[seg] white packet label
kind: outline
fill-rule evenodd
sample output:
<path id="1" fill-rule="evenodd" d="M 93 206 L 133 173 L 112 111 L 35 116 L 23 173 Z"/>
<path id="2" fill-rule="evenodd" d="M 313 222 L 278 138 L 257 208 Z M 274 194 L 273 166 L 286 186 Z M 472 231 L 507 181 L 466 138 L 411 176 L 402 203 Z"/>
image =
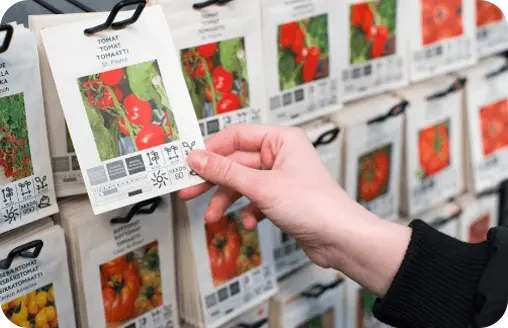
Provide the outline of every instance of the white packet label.
<path id="1" fill-rule="evenodd" d="M 83 285 L 83 293 L 81 297 L 86 303 L 86 322 L 89 327 L 125 328 L 139 325 L 146 327 L 178 327 L 179 320 L 173 316 L 177 312 L 172 229 L 172 222 L 168 218 L 171 208 L 170 198 L 165 196 L 159 204 L 155 203 L 146 205 L 143 209 L 149 208 L 155 204 L 156 208 L 152 215 L 135 214 L 128 223 L 111 224 L 110 219 L 128 217 L 130 208 L 118 210 L 80 223 L 77 227 Z M 125 291 L 119 290 L 129 297 L 123 297 L 117 293 L 123 282 Z"/>
<path id="2" fill-rule="evenodd" d="M 477 59 L 475 14 L 476 8 L 475 0 L 441 1 L 437 4 L 432 0 L 408 0 L 408 25 L 414 36 L 410 38 L 410 78 L 412 82 L 419 81 L 454 71 L 475 64 Z"/>
<path id="3" fill-rule="evenodd" d="M 489 1 L 483 0 L 476 0 L 476 14 L 477 16 L 476 20 L 477 32 L 476 31 L 477 49 L 479 58 L 486 57 L 490 55 L 504 51 L 508 49 L 508 25 L 503 13 L 498 7 Z"/>
<path id="4" fill-rule="evenodd" d="M 0 270 L 0 302 L 3 312 L 9 321 L 18 326 L 29 327 L 35 327 L 36 322 L 39 326 L 46 324 L 50 327 L 58 327 L 67 328 L 76 327 L 67 256 L 64 234 L 62 229 L 54 227 L 25 239 L 2 246 L 0 253 L 0 259 L 5 259 L 14 248 L 26 246 L 28 252 L 41 252 L 35 259 L 25 258 L 19 256 L 15 258 L 8 270 Z"/>
<path id="5" fill-rule="evenodd" d="M 230 125 L 238 123 L 260 123 L 265 120 L 263 110 L 265 106 L 264 74 L 265 70 L 262 62 L 261 26 L 261 16 L 259 0 L 251 1 L 234 1 L 222 6 L 213 5 L 199 10 L 193 9 L 193 2 L 183 1 L 169 1 L 163 5 L 180 60 L 181 67 L 203 136 L 208 137 Z"/>
<path id="6" fill-rule="evenodd" d="M 297 125 L 337 111 L 341 108 L 339 80 L 340 46 L 340 14 L 342 6 L 340 2 L 321 0 L 287 1 L 283 0 L 262 0 L 263 22 L 264 79 L 268 98 L 265 105 L 269 107 L 268 124 Z"/>
<path id="7" fill-rule="evenodd" d="M 8 50 L 0 55 L 0 234 L 45 217 L 55 214 L 58 210 L 51 167 L 44 112 L 38 55 L 34 34 L 22 27 L 16 26 Z"/>
<path id="8" fill-rule="evenodd" d="M 244 197 L 230 207 L 221 221 L 215 224 L 208 224 L 204 222 L 204 217 L 212 192 L 209 192 L 187 203 L 192 236 L 192 242 L 197 278 L 199 284 L 205 327 L 214 328 L 221 326 L 239 314 L 267 300 L 277 292 L 277 285 L 273 257 L 273 249 L 268 228 L 265 222 L 261 223 L 254 231 L 249 231 L 244 228 L 239 220 L 240 211 L 248 204 L 248 200 Z"/>
<path id="9" fill-rule="evenodd" d="M 63 108 L 94 211 L 99 214 L 200 183 L 202 179 L 191 171 L 185 160 L 191 150 L 205 147 L 180 68 L 179 62 L 163 12 L 159 6 L 146 8 L 136 23 L 120 30 L 108 30 L 89 36 L 84 35 L 84 29 L 103 23 L 107 15 L 85 21 L 43 30 L 42 35 Z M 122 12 L 118 19 L 130 17 L 133 12 Z"/>
<path id="10" fill-rule="evenodd" d="M 408 85 L 407 66 L 407 45 L 409 34 L 406 21 L 408 0 L 384 0 L 367 2 L 363 0 L 348 0 L 343 2 L 348 5 L 341 10 L 340 30 L 343 34 L 339 36 L 345 45 L 349 41 L 339 67 L 343 69 L 341 74 L 344 100 L 349 101 L 360 99 L 375 94 L 402 87 Z"/>

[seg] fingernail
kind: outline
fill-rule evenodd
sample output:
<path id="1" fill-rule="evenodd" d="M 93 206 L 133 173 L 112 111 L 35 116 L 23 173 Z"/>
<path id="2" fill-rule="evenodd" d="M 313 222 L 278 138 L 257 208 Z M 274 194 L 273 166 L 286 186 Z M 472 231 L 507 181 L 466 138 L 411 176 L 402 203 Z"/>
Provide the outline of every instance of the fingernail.
<path id="1" fill-rule="evenodd" d="M 193 170 L 201 172 L 203 170 L 207 163 L 209 158 L 207 152 L 204 150 L 195 150 L 188 155 L 187 160 L 187 161 L 189 165 Z"/>

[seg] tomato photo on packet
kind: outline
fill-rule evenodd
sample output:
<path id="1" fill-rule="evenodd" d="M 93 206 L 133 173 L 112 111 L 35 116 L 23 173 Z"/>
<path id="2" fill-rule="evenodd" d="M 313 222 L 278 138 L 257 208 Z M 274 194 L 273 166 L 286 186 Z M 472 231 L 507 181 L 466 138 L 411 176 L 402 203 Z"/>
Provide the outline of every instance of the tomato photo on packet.
<path id="1" fill-rule="evenodd" d="M 370 60 L 395 54 L 396 49 L 396 34 L 397 28 L 396 24 L 397 6 L 397 0 L 380 0 L 376 1 L 358 2 L 350 6 L 350 64 L 360 64 Z"/>
<path id="2" fill-rule="evenodd" d="M 483 107 L 479 113 L 481 129 L 481 136 L 484 156 L 488 156 L 500 150 L 508 147 L 508 100 L 505 99 Z"/>
<path id="3" fill-rule="evenodd" d="M 420 0 L 421 6 L 421 13 L 422 43 L 424 46 L 448 39 L 464 35 L 463 16 L 463 0 Z"/>
<path id="4" fill-rule="evenodd" d="M 163 145 L 180 139 L 178 129 L 161 75 L 157 61 L 150 61 L 123 68 L 116 69 L 80 78 L 78 82 L 82 97 L 84 106 L 101 161 L 105 161 L 140 151 L 149 149 Z M 72 141 L 68 139 L 68 145 L 72 145 Z"/>
<path id="5" fill-rule="evenodd" d="M 361 156 L 358 161 L 358 178 L 357 201 L 361 203 L 368 203 L 389 192 L 390 172 L 391 164 L 392 144 L 389 144 Z"/>
<path id="6" fill-rule="evenodd" d="M 502 11 L 496 5 L 489 1 L 483 0 L 476 0 L 476 7 L 477 17 L 476 21 L 477 27 L 482 27 L 490 24 L 499 22 L 504 19 L 504 15 Z"/>
<path id="7" fill-rule="evenodd" d="M 285 23 L 278 27 L 278 61 L 280 85 L 281 90 L 290 89 L 306 83 L 309 83 L 329 76 L 329 50 L 328 27 L 328 14 L 322 15 Z"/>
<path id="8" fill-rule="evenodd" d="M 191 98 L 198 120 L 233 112 L 249 106 L 250 102 L 249 86 L 246 55 L 244 38 L 236 38 L 229 40 L 209 43 L 181 50 L 181 61 L 182 69 Z"/>
<path id="9" fill-rule="evenodd" d="M 448 119 L 447 121 L 428 127 L 420 131 L 418 140 L 419 162 L 421 169 L 417 176 L 421 179 L 434 176 L 438 174 L 445 169 L 450 166 L 451 161 L 450 136 L 450 122 Z"/>

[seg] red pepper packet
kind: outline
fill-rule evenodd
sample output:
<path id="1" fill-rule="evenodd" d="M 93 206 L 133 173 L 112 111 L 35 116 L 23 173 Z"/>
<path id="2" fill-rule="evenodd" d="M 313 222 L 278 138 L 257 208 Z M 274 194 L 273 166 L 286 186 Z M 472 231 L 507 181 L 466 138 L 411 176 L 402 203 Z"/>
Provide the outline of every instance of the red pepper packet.
<path id="1" fill-rule="evenodd" d="M 1 41 L 3 45 L 8 31 L 13 32 L 11 41 L 6 51 L 0 54 L 0 234 L 45 217 L 55 214 L 58 210 L 56 200 L 50 160 L 45 117 L 42 102 L 42 92 L 39 63 L 37 48 L 34 35 L 20 24 L 2 25 Z"/>
<path id="2" fill-rule="evenodd" d="M 202 179 L 187 166 L 186 157 L 194 149 L 204 149 L 204 144 L 172 39 L 163 11 L 158 5 L 144 9 L 138 20 L 122 29 L 108 29 L 96 33 L 88 32 L 88 29 L 104 23 L 109 13 L 94 16 L 87 20 L 42 30 L 42 37 L 67 123 L 94 212 L 99 214 L 201 183 Z M 127 19 L 133 15 L 133 11 L 122 11 L 116 21 Z"/>
<path id="3" fill-rule="evenodd" d="M 295 2 L 280 0 L 262 0 L 263 27 L 264 79 L 266 86 L 267 97 L 266 105 L 269 109 L 268 123 L 272 124 L 289 125 L 297 125 L 340 110 L 342 103 L 339 66 L 343 50 L 341 46 L 340 15 L 342 6 L 340 1 L 310 0 Z"/>
<path id="4" fill-rule="evenodd" d="M 341 33 L 339 37 L 346 46 L 340 63 L 343 93 L 345 102 L 356 100 L 408 85 L 407 66 L 408 61 L 407 54 L 407 45 L 410 32 L 406 25 L 408 1 L 404 0 L 381 0 L 377 1 L 350 0 L 344 1 L 340 19 Z"/>
<path id="5" fill-rule="evenodd" d="M 508 50 L 508 23 L 502 11 L 496 5 L 489 1 L 483 0 L 476 0 L 476 21 L 477 31 L 476 35 L 478 56 L 481 58 Z"/>

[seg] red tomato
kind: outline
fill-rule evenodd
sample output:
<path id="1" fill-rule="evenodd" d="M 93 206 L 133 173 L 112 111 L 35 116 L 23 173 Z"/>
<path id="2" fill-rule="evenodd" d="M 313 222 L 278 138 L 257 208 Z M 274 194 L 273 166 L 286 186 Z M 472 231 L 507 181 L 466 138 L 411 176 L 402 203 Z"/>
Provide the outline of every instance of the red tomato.
<path id="1" fill-rule="evenodd" d="M 211 43 L 199 46 L 198 48 L 198 52 L 202 57 L 207 58 L 208 58 L 214 55 L 214 54 L 217 50 L 218 45 L 215 41 L 215 43 Z"/>
<path id="2" fill-rule="evenodd" d="M 310 47 L 312 48 L 309 48 L 308 54 L 305 61 L 303 69 L 303 76 L 302 74 L 303 81 L 307 83 L 312 81 L 315 77 L 317 68 L 318 68 L 321 54 L 321 50 L 319 48 L 315 47 Z"/>
<path id="3" fill-rule="evenodd" d="M 192 77 L 194 78 L 198 78 L 202 77 L 206 75 L 206 72 L 205 67 L 203 63 L 203 60 L 200 60 L 198 66 L 192 73 Z M 207 58 L 206 61 L 209 73 L 211 70 L 212 72 L 213 66 L 213 62 L 211 58 Z"/>
<path id="4" fill-rule="evenodd" d="M 124 74 L 124 70 L 122 69 L 115 69 L 117 70 L 113 70 L 106 72 L 104 72 L 100 74 L 99 79 L 105 84 L 112 87 L 116 86 L 120 83 L 123 78 Z"/>
<path id="5" fill-rule="evenodd" d="M 140 100 L 135 94 L 133 94 L 126 97 L 124 101 L 124 106 L 126 110 L 128 120 L 132 123 L 138 125 L 142 126 L 151 123 L 152 119 L 152 108 L 150 103 L 145 101 Z"/>
<path id="6" fill-rule="evenodd" d="M 425 129 L 420 133 L 419 142 L 419 150 L 420 164 L 426 177 L 435 175 L 443 170 L 450 165 L 450 144 L 448 128 L 446 123 L 442 123 L 436 126 L 432 126 Z"/>
<path id="7" fill-rule="evenodd" d="M 240 108 L 240 101 L 239 96 L 233 93 L 226 93 L 228 94 L 224 94 L 217 104 L 217 106 L 216 110 L 217 114 L 221 114 L 229 112 L 234 111 Z"/>
<path id="8" fill-rule="evenodd" d="M 103 111 L 107 111 L 109 108 L 114 107 L 114 101 L 108 89 L 104 89 L 104 94 L 103 98 L 97 101 L 96 102 L 96 106 L 99 110 Z M 117 86 L 113 88 L 113 91 L 117 100 L 117 101 L 121 103 L 124 99 L 124 95 L 122 89 L 118 86 Z"/>
<path id="9" fill-rule="evenodd" d="M 294 42 L 295 39 L 296 29 L 298 29 L 298 24 L 295 22 L 291 22 L 289 23 L 283 24 L 280 29 L 279 43 L 282 48 L 290 48 Z"/>
<path id="10" fill-rule="evenodd" d="M 233 74 L 230 72 L 226 70 L 221 66 L 218 66 L 214 69 L 213 74 L 213 83 L 216 91 L 223 93 L 227 93 L 230 92 L 233 86 Z"/>
<path id="11" fill-rule="evenodd" d="M 136 138 L 136 145 L 139 150 L 144 150 L 148 149 L 162 145 L 166 142 L 166 137 L 164 129 L 161 126 L 153 124 L 148 124 L 143 127 L 139 133 Z"/>
<path id="12" fill-rule="evenodd" d="M 129 136 L 130 134 L 126 126 L 125 121 L 126 120 L 122 119 L 120 121 L 120 117 L 117 117 L 116 120 L 116 124 L 120 130 L 125 136 Z"/>
<path id="13" fill-rule="evenodd" d="M 208 250 L 212 276 L 215 280 L 224 281 L 235 277 L 237 273 L 236 264 L 238 258 L 240 254 L 241 242 L 241 236 L 234 228 L 232 223 L 226 231 L 211 235 L 208 245 Z"/>

